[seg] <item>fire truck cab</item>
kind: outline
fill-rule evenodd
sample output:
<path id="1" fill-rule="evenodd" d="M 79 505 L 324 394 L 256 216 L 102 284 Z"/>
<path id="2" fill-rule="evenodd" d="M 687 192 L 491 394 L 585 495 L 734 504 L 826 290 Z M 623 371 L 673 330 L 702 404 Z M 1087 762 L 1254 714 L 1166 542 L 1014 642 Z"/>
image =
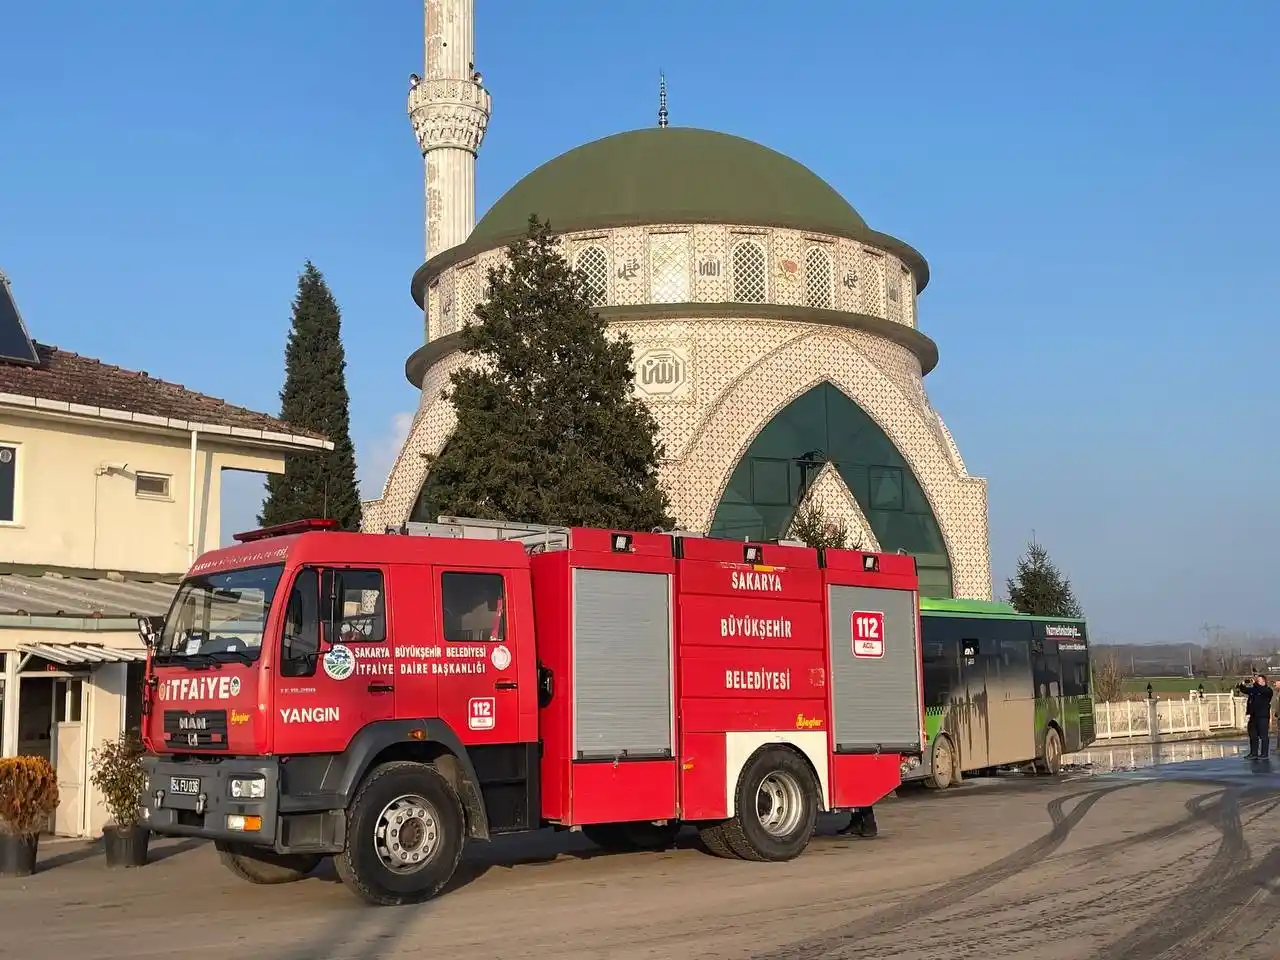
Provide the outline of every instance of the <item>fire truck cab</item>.
<path id="1" fill-rule="evenodd" d="M 147 757 L 146 821 L 155 834 L 212 838 L 226 867 L 253 883 L 300 879 L 330 855 L 343 882 L 370 904 L 396 904 L 431 898 L 451 879 L 466 841 L 548 826 L 579 830 L 601 846 L 618 850 L 665 846 L 688 823 L 715 855 L 763 861 L 791 860 L 807 847 L 819 812 L 867 808 L 899 786 L 902 755 L 920 751 L 923 742 L 917 582 L 913 558 L 774 543 L 752 544 L 687 534 L 548 527 L 445 518 L 380 535 L 335 532 L 316 520 L 237 535 L 238 545 L 207 553 L 194 564 L 163 621 L 140 623 L 149 651 L 144 703 Z"/>

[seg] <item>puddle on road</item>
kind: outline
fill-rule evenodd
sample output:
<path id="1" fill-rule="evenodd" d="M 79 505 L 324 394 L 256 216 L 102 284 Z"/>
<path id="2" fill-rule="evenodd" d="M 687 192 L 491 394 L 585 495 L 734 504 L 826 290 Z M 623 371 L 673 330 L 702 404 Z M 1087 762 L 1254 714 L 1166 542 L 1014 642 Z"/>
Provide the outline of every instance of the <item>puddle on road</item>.
<path id="1" fill-rule="evenodd" d="M 1064 770 L 1068 775 L 1121 773 L 1148 770 L 1166 765 L 1243 756 L 1247 751 L 1247 742 L 1243 740 L 1212 740 L 1102 746 L 1096 746 L 1064 757 Z"/>

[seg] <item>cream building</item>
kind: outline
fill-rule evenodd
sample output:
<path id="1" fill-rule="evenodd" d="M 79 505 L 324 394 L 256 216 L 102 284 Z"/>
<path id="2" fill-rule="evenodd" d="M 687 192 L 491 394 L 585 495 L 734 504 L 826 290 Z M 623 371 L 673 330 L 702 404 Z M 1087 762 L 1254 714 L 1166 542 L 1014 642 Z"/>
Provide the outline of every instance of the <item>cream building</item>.
<path id="1" fill-rule="evenodd" d="M 219 545 L 221 477 L 225 469 L 280 474 L 290 452 L 333 448 L 330 441 L 272 418 L 160 380 L 30 341 L 6 281 L 0 279 L 0 755 L 43 754 L 58 768 L 61 800 L 52 828 L 62 835 L 97 835 L 106 814 L 88 783 L 89 750 L 139 722 L 144 651 L 137 634 L 137 617 L 165 614 L 179 579 L 199 553 Z"/>
<path id="2" fill-rule="evenodd" d="M 798 506 L 814 502 L 845 523 L 864 547 L 916 555 L 926 595 L 991 599 L 986 480 L 970 475 L 951 434 L 928 398 L 923 379 L 938 363 L 937 346 L 919 329 L 918 298 L 928 282 L 928 264 L 910 245 L 873 229 L 831 186 L 801 164 L 759 144 L 712 131 L 669 127 L 664 83 L 657 127 L 605 137 L 551 160 L 519 181 L 475 224 L 475 160 L 489 120 L 490 97 L 474 67 L 473 0 L 426 0 L 426 77 L 412 77 L 408 109 L 426 163 L 428 260 L 414 275 L 411 292 L 424 313 L 424 345 L 407 360 L 406 375 L 421 392 L 420 409 L 380 499 L 364 505 L 366 530 L 435 517 L 424 457 L 444 449 L 456 417 L 439 393 L 463 359 L 457 332 L 483 298 L 486 270 L 504 257 L 504 246 L 524 232 L 531 213 L 550 221 L 566 258 L 583 273 L 602 316 L 635 344 L 636 389 L 660 423 L 666 458 L 660 472 L 678 521 L 687 528 L 733 537 L 771 539 L 787 535 Z"/>

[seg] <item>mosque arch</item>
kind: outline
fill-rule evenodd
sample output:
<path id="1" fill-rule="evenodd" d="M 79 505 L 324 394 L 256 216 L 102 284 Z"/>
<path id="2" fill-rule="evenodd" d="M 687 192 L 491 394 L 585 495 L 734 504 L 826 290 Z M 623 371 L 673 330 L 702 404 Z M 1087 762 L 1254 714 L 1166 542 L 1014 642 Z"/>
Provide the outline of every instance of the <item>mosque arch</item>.
<path id="1" fill-rule="evenodd" d="M 880 426 L 860 406 L 829 381 L 822 381 L 791 401 L 758 432 L 734 468 L 712 516 L 710 534 L 738 539 L 766 540 L 785 536 L 798 507 L 828 463 L 836 470 L 868 522 L 882 551 L 904 550 L 917 558 L 923 595 L 942 597 L 953 596 L 952 570 L 946 544 L 930 502 L 909 463 Z"/>

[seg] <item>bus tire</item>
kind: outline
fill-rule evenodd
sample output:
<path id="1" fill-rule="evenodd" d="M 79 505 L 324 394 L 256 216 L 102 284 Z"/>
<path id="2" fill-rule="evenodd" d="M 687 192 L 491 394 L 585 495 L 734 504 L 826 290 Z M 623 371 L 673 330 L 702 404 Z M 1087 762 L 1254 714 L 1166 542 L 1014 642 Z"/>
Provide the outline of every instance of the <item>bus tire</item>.
<path id="1" fill-rule="evenodd" d="M 925 780 L 926 787 L 936 790 L 944 790 L 954 785 L 960 778 L 958 774 L 958 765 L 954 746 L 948 736 L 942 735 L 936 740 L 930 753 L 930 771 Z"/>
<path id="2" fill-rule="evenodd" d="M 774 747 L 762 750 L 746 765 L 739 779 L 735 801 L 736 815 L 722 824 L 724 838 L 734 853 L 741 859 L 762 862 L 784 862 L 799 856 L 807 846 L 816 828 L 818 812 L 818 785 L 807 763 L 791 749 Z"/>
<path id="3" fill-rule="evenodd" d="M 315 869 L 323 858 L 321 854 L 278 854 L 274 851 L 226 841 L 215 841 L 214 845 L 223 866 L 240 879 L 254 884 L 271 885 L 295 882 L 304 878 Z"/>
<path id="4" fill-rule="evenodd" d="M 646 821 L 582 825 L 582 833 L 594 844 L 609 852 L 621 853 L 669 849 L 673 845 L 680 828 L 678 823 L 672 822 L 662 825 Z"/>
<path id="5" fill-rule="evenodd" d="M 361 783 L 347 811 L 347 829 L 344 849 L 333 857 L 339 878 L 355 895 L 372 905 L 389 906 L 418 902 L 434 897 L 451 879 L 464 850 L 465 820 L 462 805 L 452 786 L 433 766 L 400 760 L 376 766 Z"/>
<path id="6" fill-rule="evenodd" d="M 1063 747 L 1061 735 L 1056 727 L 1050 727 L 1045 734 L 1043 755 L 1035 760 L 1035 766 L 1036 772 L 1042 775 L 1055 776 L 1061 772 L 1062 768 Z"/>

